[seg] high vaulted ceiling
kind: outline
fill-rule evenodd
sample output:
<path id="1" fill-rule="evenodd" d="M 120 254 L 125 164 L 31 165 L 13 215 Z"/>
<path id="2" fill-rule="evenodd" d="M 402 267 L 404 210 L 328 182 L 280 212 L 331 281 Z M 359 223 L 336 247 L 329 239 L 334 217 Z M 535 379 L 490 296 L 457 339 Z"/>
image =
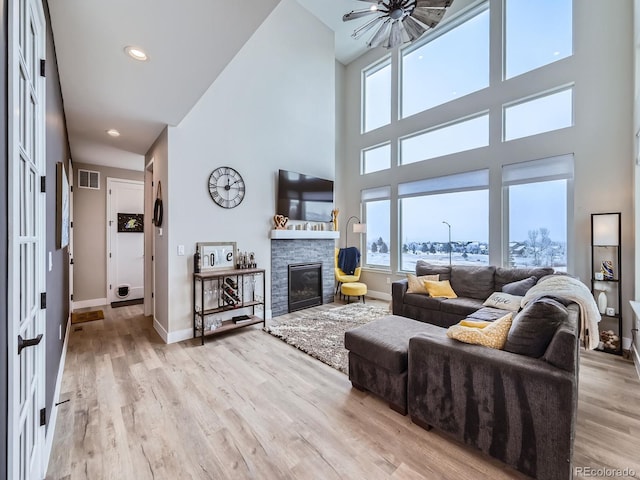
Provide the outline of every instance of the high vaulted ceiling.
<path id="1" fill-rule="evenodd" d="M 144 155 L 166 125 L 177 125 L 214 81 L 281 0 L 246 0 L 240 1 L 200 0 L 48 0 L 49 5 L 72 157 L 77 162 L 140 170 L 144 168 Z M 363 21 L 342 23 L 342 15 L 350 10 L 363 8 L 363 2 L 355 0 L 296 0 L 335 32 L 336 58 L 345 65 L 366 51 L 365 39 L 354 40 L 350 35 Z M 147 62 L 134 61 L 123 51 L 127 45 L 143 48 L 149 57 Z M 115 139 L 105 133 L 113 127 L 122 134 Z"/>

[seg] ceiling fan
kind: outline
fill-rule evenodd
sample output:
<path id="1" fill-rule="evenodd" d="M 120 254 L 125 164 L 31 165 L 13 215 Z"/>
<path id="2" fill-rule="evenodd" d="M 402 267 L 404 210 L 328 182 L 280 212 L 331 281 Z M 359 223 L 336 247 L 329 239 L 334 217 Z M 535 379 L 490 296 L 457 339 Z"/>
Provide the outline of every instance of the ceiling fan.
<path id="1" fill-rule="evenodd" d="M 378 26 L 377 30 L 367 42 L 367 47 L 374 47 L 381 46 L 388 49 L 416 40 L 429 28 L 434 28 L 442 19 L 447 8 L 452 4 L 454 0 L 358 0 L 372 5 L 368 8 L 349 12 L 343 16 L 343 22 L 354 20 L 370 15 L 376 15 L 373 19 L 354 30 L 352 37 L 359 38 L 366 32 Z"/>

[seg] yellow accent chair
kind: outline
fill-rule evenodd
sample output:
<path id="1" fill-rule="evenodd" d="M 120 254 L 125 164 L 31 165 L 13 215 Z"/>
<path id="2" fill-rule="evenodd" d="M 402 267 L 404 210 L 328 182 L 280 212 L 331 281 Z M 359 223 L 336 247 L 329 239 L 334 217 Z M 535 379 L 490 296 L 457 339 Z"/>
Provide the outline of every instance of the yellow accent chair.
<path id="1" fill-rule="evenodd" d="M 340 288 L 343 283 L 347 283 L 358 282 L 360 278 L 361 272 L 361 267 L 356 268 L 353 275 L 349 275 L 342 271 L 338 266 L 339 248 L 335 248 L 334 269 L 335 277 L 337 282 L 335 294 L 339 294 L 337 293 L 340 292 Z"/>

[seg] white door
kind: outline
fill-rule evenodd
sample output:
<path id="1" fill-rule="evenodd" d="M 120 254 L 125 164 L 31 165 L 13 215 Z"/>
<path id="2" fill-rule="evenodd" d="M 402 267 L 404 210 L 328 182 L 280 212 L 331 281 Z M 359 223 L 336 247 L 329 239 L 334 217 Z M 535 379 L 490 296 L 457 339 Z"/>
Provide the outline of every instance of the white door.
<path id="1" fill-rule="evenodd" d="M 107 297 L 109 302 L 138 299 L 142 299 L 144 295 L 144 234 L 139 227 L 144 209 L 144 182 L 119 179 L 107 178 L 107 267 Z"/>
<path id="2" fill-rule="evenodd" d="M 8 91 L 9 111 L 9 193 L 9 241 L 8 324 L 9 348 L 8 477 L 14 480 L 38 479 L 43 477 L 44 428 L 40 421 L 40 413 L 45 406 L 44 391 L 45 367 L 45 310 L 41 308 L 41 296 L 45 291 L 45 193 L 41 193 L 41 178 L 46 172 L 44 136 L 45 79 L 40 75 L 41 61 L 45 55 L 45 21 L 40 0 L 11 0 L 9 4 L 9 60 Z"/>

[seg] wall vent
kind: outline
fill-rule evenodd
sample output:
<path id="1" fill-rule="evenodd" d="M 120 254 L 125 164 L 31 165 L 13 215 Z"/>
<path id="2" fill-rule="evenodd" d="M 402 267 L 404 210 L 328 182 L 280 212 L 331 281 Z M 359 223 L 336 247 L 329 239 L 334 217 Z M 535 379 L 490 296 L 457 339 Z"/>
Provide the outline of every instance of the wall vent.
<path id="1" fill-rule="evenodd" d="M 84 188 L 100 190 L 100 172 L 96 171 L 92 171 L 79 169 L 78 172 L 78 178 L 79 188 Z"/>

